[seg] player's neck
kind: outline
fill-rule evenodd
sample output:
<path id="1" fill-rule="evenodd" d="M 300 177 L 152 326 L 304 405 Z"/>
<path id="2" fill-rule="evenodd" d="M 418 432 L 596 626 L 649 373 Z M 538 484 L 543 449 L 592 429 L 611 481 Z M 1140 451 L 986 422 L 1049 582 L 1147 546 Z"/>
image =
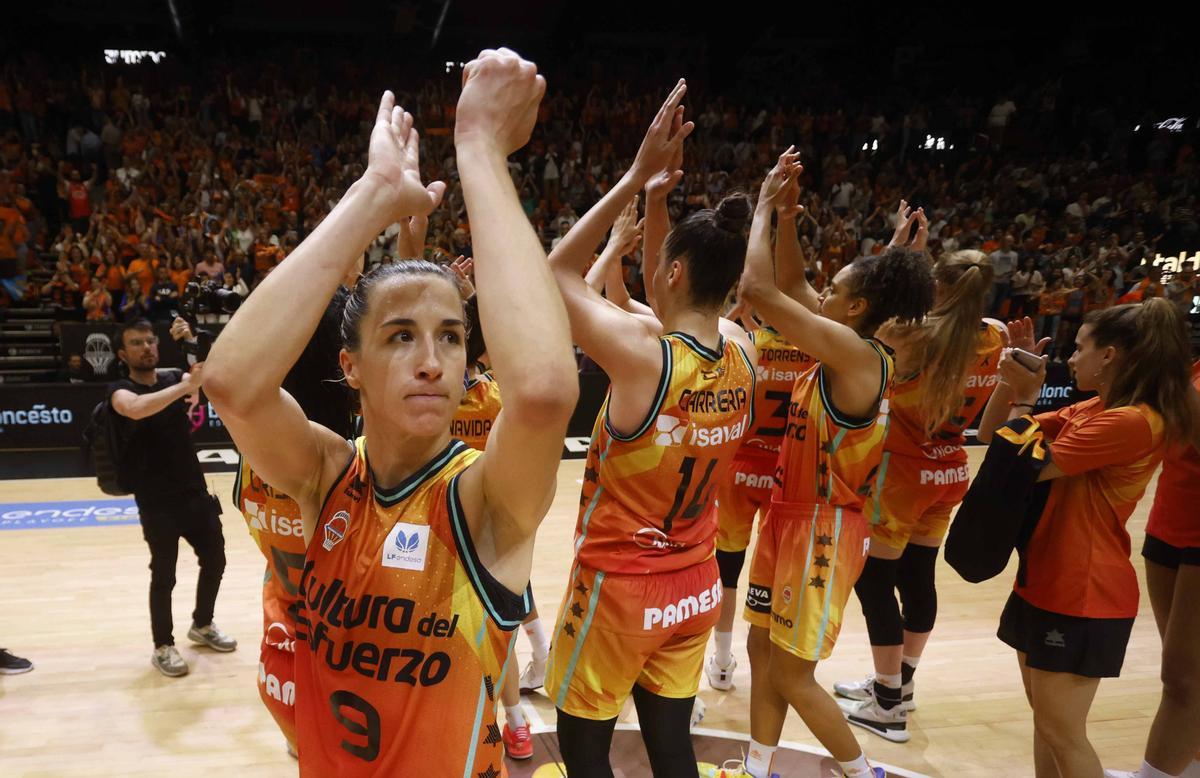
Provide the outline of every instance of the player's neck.
<path id="1" fill-rule="evenodd" d="M 393 488 L 424 467 L 446 447 L 449 441 L 449 425 L 443 434 L 428 438 L 405 436 L 399 433 L 389 433 L 365 422 L 363 434 L 366 438 L 367 455 L 373 481 L 381 488 Z"/>
<path id="2" fill-rule="evenodd" d="M 720 339 L 719 328 L 719 316 L 715 313 L 708 313 L 697 311 L 693 309 L 686 309 L 677 311 L 672 311 L 665 315 L 662 323 L 664 332 L 681 332 L 691 336 L 702 345 L 713 350 L 717 348 Z"/>

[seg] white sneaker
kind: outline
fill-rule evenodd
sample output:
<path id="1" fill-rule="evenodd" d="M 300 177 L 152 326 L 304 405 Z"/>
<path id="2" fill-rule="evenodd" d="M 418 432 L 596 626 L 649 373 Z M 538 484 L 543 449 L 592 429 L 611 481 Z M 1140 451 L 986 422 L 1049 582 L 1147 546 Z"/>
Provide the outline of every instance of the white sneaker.
<path id="1" fill-rule="evenodd" d="M 188 632 L 188 639 L 195 643 L 205 645 L 219 652 L 231 652 L 237 649 L 237 641 L 233 638 L 220 630 L 213 622 L 203 627 L 192 625 Z"/>
<path id="2" fill-rule="evenodd" d="M 736 658 L 730 657 L 730 663 L 727 667 L 723 667 L 718 664 L 715 653 L 709 659 L 705 666 L 705 672 L 711 689 L 722 691 L 727 691 L 733 688 L 733 673 L 737 666 Z"/>
<path id="3" fill-rule="evenodd" d="M 907 731 L 907 712 L 902 704 L 890 709 L 884 709 L 878 706 L 874 697 L 866 701 L 843 700 L 838 702 L 848 722 L 868 730 L 892 742 L 901 743 L 909 742 L 911 735 Z"/>
<path id="4" fill-rule="evenodd" d="M 519 690 L 521 694 L 525 694 L 542 687 L 544 683 L 546 670 L 546 658 L 539 660 L 534 657 L 526 666 L 519 679 Z"/>
<path id="5" fill-rule="evenodd" d="M 157 647 L 152 655 L 152 665 L 158 669 L 161 673 L 169 677 L 178 677 L 186 675 L 189 671 L 189 667 L 173 645 L 164 645 Z"/>
<path id="6" fill-rule="evenodd" d="M 859 682 L 839 682 L 834 684 L 833 688 L 836 695 L 850 700 L 863 701 L 873 699 L 874 693 L 875 674 L 871 673 Z M 914 680 L 902 685 L 902 704 L 906 712 L 916 711 L 916 707 L 914 699 Z"/>
<path id="7" fill-rule="evenodd" d="M 1104 772 L 1104 778 L 1138 778 L 1140 771 L 1111 770 L 1107 769 Z"/>
<path id="8" fill-rule="evenodd" d="M 689 726 L 689 730 L 694 730 L 704 719 L 706 711 L 706 705 L 699 697 L 695 697 Z"/>

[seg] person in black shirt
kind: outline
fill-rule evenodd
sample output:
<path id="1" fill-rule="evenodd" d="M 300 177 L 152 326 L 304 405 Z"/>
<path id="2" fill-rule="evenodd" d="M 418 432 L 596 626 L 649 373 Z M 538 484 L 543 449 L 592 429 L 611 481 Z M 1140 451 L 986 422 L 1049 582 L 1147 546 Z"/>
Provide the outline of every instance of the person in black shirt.
<path id="1" fill-rule="evenodd" d="M 132 424 L 126 464 L 131 474 L 132 490 L 139 510 L 143 534 L 151 553 L 150 612 L 155 649 L 151 663 L 167 676 L 182 676 L 189 668 L 174 646 L 171 602 L 180 537 L 188 541 L 198 557 L 199 569 L 195 609 L 188 639 L 219 651 L 233 651 L 238 644 L 213 624 L 213 611 L 226 561 L 218 501 L 210 496 L 191 442 L 190 423 L 184 398 L 196 400 L 203 381 L 203 363 L 196 363 L 188 374 L 177 370 L 158 370 L 158 341 L 149 322 L 143 319 L 127 324 L 118 334 L 118 358 L 128 367 L 129 377 L 110 386 L 110 400 L 113 410 Z"/>
<path id="2" fill-rule="evenodd" d="M 148 296 L 148 311 L 150 320 L 154 322 L 170 322 L 173 317 L 172 312 L 179 308 L 180 296 L 178 287 L 170 277 L 169 271 L 165 264 L 160 264 L 155 270 L 155 283 L 152 287 Z"/>

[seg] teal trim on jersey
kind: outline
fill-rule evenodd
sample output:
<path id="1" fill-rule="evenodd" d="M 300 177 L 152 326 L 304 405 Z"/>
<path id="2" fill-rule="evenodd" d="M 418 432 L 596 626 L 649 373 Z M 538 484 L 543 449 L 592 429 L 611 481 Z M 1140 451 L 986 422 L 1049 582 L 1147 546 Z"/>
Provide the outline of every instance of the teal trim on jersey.
<path id="1" fill-rule="evenodd" d="M 595 577 L 586 615 L 577 638 L 555 703 L 557 708 L 561 710 L 564 704 L 577 663 L 595 614 L 601 588 L 605 576 L 605 572 L 599 571 Z M 562 636 L 557 636 L 557 640 L 562 641 Z"/>
<path id="2" fill-rule="evenodd" d="M 870 416 L 858 419 L 842 416 L 834 404 L 827 389 L 823 367 L 820 371 L 818 379 L 818 386 L 822 402 L 831 418 L 837 426 L 846 429 L 862 429 L 870 427 L 876 420 L 878 413 L 878 409 L 888 388 L 887 357 L 876 342 L 872 339 L 866 339 L 871 346 L 875 349 L 880 359 L 880 378 L 879 391 L 874 404 L 876 409 Z"/>
<path id="3" fill-rule="evenodd" d="M 715 351 L 704 346 L 694 337 L 686 333 L 675 331 L 664 334 L 663 338 L 673 337 L 678 339 L 692 350 L 698 355 L 708 361 L 718 361 L 723 356 L 725 345 L 725 339 L 723 335 L 719 333 L 717 347 Z"/>
<path id="4" fill-rule="evenodd" d="M 242 480 L 242 473 L 244 465 L 244 457 L 239 453 L 236 473 L 232 496 L 232 502 L 235 509 L 240 511 L 242 508 L 241 496 Z"/>
<path id="5" fill-rule="evenodd" d="M 890 453 L 885 451 L 882 456 L 872 496 L 872 511 L 869 522 L 873 525 L 877 525 L 881 522 L 882 499 L 882 493 L 885 486 L 886 475 L 890 458 Z"/>
<path id="6" fill-rule="evenodd" d="M 828 448 L 827 456 L 831 460 L 838 450 L 848 431 L 846 428 L 841 428 Z M 831 471 L 827 482 L 826 499 L 832 499 L 833 483 L 833 476 Z"/>
<path id="7" fill-rule="evenodd" d="M 826 637 L 830 613 L 830 608 L 838 558 L 838 549 L 843 521 L 843 510 L 840 506 L 835 511 L 835 524 L 833 538 L 833 548 L 825 586 L 826 591 L 817 645 L 815 651 L 815 659 L 820 657 Z"/>
<path id="8" fill-rule="evenodd" d="M 600 497 L 604 490 L 603 485 L 599 483 L 585 512 L 581 522 L 580 535 L 575 544 L 575 552 L 577 555 L 585 540 L 588 532 L 591 516 L 598 504 Z M 612 438 L 606 444 L 604 451 L 599 455 L 597 466 L 597 478 L 599 478 L 599 471 L 603 464 L 606 460 L 612 445 Z"/>
<path id="9" fill-rule="evenodd" d="M 468 448 L 461 440 L 451 440 L 443 450 L 422 468 L 405 479 L 401 483 L 391 490 L 385 490 L 378 487 L 372 477 L 372 488 L 374 496 L 377 502 L 384 507 L 392 507 L 413 494 L 422 484 L 439 471 L 457 455 Z"/>
<path id="10" fill-rule="evenodd" d="M 473 769 L 477 747 L 480 739 L 485 700 L 487 699 L 486 683 L 481 678 L 479 696 L 474 726 L 473 725 L 470 747 L 468 751 L 464 766 L 463 778 L 473 778 Z"/>
<path id="11" fill-rule="evenodd" d="M 610 437 L 622 442 L 631 442 L 641 437 L 652 427 L 661 409 L 671 383 L 673 371 L 673 355 L 669 344 L 665 338 L 659 340 L 663 353 L 663 367 L 655 400 L 649 412 L 643 422 L 633 434 L 629 436 L 622 435 L 613 428 L 609 419 L 609 406 L 611 402 L 611 390 L 604 407 L 604 427 Z"/>
<path id="12" fill-rule="evenodd" d="M 528 584 L 521 596 L 522 603 L 521 613 L 514 618 L 505 618 L 491 598 L 482 576 L 486 575 L 498 586 L 504 586 L 494 579 L 478 559 L 467 526 L 459 492 L 460 473 L 451 480 L 447 488 L 447 498 L 452 530 L 454 534 L 460 562 L 467 573 L 477 597 L 483 605 L 487 615 L 503 630 L 515 630 L 521 624 L 532 608 L 532 595 Z M 481 622 L 481 633 L 486 624 L 486 619 Z"/>
<path id="13" fill-rule="evenodd" d="M 810 529 L 804 568 L 805 579 L 812 566 L 815 537 L 816 523 L 820 510 L 820 504 L 814 504 L 812 517 L 810 521 Z M 793 647 L 800 647 L 799 633 L 803 620 L 800 616 L 801 606 L 798 605 L 791 643 Z M 795 592 L 792 597 L 803 598 L 802 592 Z M 807 580 L 802 580 L 801 585 L 802 589 L 809 584 Z M 773 603 L 776 593 L 772 592 L 772 599 Z"/>

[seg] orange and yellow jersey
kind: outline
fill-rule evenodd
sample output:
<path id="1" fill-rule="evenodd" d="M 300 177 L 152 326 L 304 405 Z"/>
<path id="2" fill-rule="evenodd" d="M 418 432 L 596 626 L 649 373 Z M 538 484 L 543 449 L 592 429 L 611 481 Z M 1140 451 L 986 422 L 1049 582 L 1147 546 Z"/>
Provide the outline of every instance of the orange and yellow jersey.
<path id="1" fill-rule="evenodd" d="M 986 404 L 998 382 L 997 364 L 1005 342 L 1002 330 L 994 325 L 982 322 L 974 358 L 964 381 L 963 402 L 955 413 L 931 438 L 927 437 L 920 408 L 926 384 L 922 373 L 906 379 L 896 381 L 890 404 L 889 427 L 885 443 L 885 451 L 906 457 L 921 457 L 944 462 L 966 462 L 964 431 Z"/>
<path id="2" fill-rule="evenodd" d="M 409 775 L 416 764 L 428 775 L 505 775 L 504 753 L 495 713 L 505 663 L 516 629 L 531 609 L 531 594 L 516 595 L 496 581 L 478 559 L 458 494 L 459 475 L 481 454 L 455 439 L 420 470 L 391 489 L 374 482 L 367 459 L 366 438 L 360 437 L 344 472 L 329 491 L 310 542 L 299 590 L 296 654 L 296 711 L 301 776 Z"/>
<path id="3" fill-rule="evenodd" d="M 305 559 L 305 547 L 299 505 L 287 495 L 265 483 L 251 468 L 248 462 L 241 458 L 234 488 L 234 502 L 246 520 L 248 529 L 267 562 L 263 585 L 264 634 L 275 640 L 273 625 L 281 625 L 290 639 L 294 637 L 299 582 Z"/>
<path id="4" fill-rule="evenodd" d="M 796 382 L 789 405 L 788 421 L 776 472 L 776 484 L 772 497 L 773 502 L 824 504 L 861 510 L 864 500 L 871 494 L 883 454 L 894 372 L 894 364 L 890 351 L 872 337 L 866 341 L 878 352 L 880 389 L 876 413 L 867 418 L 860 419 L 844 416 L 835 409 L 829 396 L 821 363 L 814 364 Z"/>
<path id="5" fill-rule="evenodd" d="M 753 331 L 752 336 L 758 355 L 754 401 L 756 413 L 750 433 L 743 439 L 739 455 L 778 454 L 787 427 L 787 414 L 792 391 L 797 379 L 815 363 L 814 359 L 790 343 L 779 333 L 765 326 Z"/>
<path id="6" fill-rule="evenodd" d="M 466 383 L 464 396 L 456 413 L 451 422 L 451 437 L 460 439 L 469 446 L 480 451 L 484 450 L 491 429 L 501 409 L 501 398 L 498 384 L 490 374 L 484 373 Z"/>
<path id="7" fill-rule="evenodd" d="M 608 422 L 609 394 L 597 417 L 587 458 L 574 546 L 580 564 L 607 572 L 643 574 L 679 570 L 704 561 L 714 554 L 717 521 L 714 493 L 754 420 L 755 367 L 740 346 L 721 337 L 717 351 L 709 350 L 687 334 L 672 332 L 659 338 L 664 366 L 655 402 L 643 424 L 628 437 L 617 433 Z"/>

